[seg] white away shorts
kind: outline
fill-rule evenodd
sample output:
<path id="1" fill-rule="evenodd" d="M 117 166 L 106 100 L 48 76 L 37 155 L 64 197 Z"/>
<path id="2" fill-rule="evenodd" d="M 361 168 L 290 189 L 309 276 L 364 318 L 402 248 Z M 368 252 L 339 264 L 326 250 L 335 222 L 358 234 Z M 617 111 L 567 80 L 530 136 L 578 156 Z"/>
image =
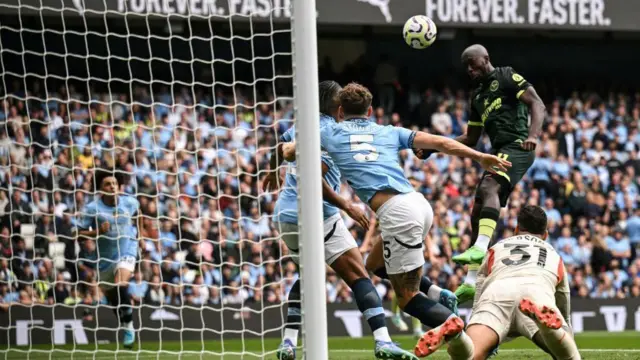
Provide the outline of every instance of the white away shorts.
<path id="1" fill-rule="evenodd" d="M 423 241 L 430 230 L 433 220 L 433 210 L 422 194 L 415 192 L 397 195 L 385 202 L 376 212 L 383 243 L 383 256 L 388 274 L 399 274 L 408 272 L 424 265 Z"/>
<path id="2" fill-rule="evenodd" d="M 136 258 L 132 256 L 122 256 L 119 260 L 115 261 L 105 269 L 98 272 L 98 282 L 99 286 L 103 289 L 109 289 L 115 286 L 115 276 L 117 269 L 123 269 L 127 270 L 133 274 L 136 264 Z"/>
<path id="3" fill-rule="evenodd" d="M 324 254 L 326 263 L 330 265 L 340 256 L 349 250 L 357 247 L 357 243 L 345 225 L 339 212 L 324 221 Z M 292 254 L 294 262 L 299 263 L 299 252 L 298 225 L 287 223 L 275 223 L 276 227 L 280 232 L 283 240 Z"/>

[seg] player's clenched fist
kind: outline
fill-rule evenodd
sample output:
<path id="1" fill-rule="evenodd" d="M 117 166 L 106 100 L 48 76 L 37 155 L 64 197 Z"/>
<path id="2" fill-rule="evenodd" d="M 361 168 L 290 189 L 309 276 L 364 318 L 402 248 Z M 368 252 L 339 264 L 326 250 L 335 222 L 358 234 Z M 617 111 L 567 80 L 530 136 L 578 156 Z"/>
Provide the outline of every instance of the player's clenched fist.
<path id="1" fill-rule="evenodd" d="M 437 150 L 433 149 L 421 149 L 413 148 L 412 150 L 415 156 L 420 159 L 422 160 L 426 160 L 433 154 L 438 152 Z"/>
<path id="2" fill-rule="evenodd" d="M 110 223 L 106 221 L 100 225 L 100 233 L 105 233 L 109 231 L 110 227 Z"/>

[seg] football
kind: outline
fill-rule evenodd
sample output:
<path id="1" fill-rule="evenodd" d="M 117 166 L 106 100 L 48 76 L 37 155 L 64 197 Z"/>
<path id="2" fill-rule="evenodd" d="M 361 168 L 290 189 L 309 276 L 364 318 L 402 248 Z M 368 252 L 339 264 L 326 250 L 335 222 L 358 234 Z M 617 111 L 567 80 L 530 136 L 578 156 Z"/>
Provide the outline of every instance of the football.
<path id="1" fill-rule="evenodd" d="M 428 47 L 433 44 L 436 39 L 437 33 L 437 28 L 434 22 L 429 17 L 422 15 L 416 15 L 407 20 L 403 29 L 403 36 L 406 43 L 413 48 L 418 49 L 423 49 Z"/>

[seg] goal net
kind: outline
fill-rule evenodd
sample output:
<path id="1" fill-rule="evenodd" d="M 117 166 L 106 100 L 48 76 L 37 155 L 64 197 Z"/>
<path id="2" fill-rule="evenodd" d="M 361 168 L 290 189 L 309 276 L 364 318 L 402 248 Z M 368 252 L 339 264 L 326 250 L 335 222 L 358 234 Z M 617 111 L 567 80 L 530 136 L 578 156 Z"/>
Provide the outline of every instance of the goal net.
<path id="1" fill-rule="evenodd" d="M 82 0 L 4 1 L 0 1 L 0 84 L 1 92 L 0 121 L 0 326 L 3 357 L 16 358 L 112 357 L 115 351 L 130 358 L 183 356 L 197 358 L 274 355 L 286 318 L 286 295 L 299 274 L 272 220 L 277 193 L 262 191 L 262 181 L 269 168 L 269 156 L 281 134 L 294 124 L 291 1 L 133 0 L 108 1 Z M 133 350 L 124 350 L 119 322 L 101 287 L 97 240 L 79 240 L 76 229 L 90 202 L 98 198 L 93 174 L 98 167 L 116 172 L 121 192 L 139 201 L 139 250 L 128 293 L 132 296 L 134 325 L 138 336 Z"/>

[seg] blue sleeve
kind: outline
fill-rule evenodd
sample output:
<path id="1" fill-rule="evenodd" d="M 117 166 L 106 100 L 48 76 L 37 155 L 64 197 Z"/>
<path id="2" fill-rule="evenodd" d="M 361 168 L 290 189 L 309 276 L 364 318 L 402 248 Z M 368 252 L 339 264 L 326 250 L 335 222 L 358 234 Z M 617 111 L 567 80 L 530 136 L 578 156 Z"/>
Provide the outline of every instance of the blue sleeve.
<path id="1" fill-rule="evenodd" d="M 88 230 L 89 228 L 93 228 L 93 229 L 97 228 L 97 223 L 95 207 L 90 204 L 83 208 L 81 213 L 81 217 L 77 223 L 77 227 L 84 230 Z"/>
<path id="2" fill-rule="evenodd" d="M 403 150 L 404 149 L 409 149 L 413 148 L 413 142 L 417 132 L 405 128 L 399 127 L 393 127 L 394 131 L 397 133 L 399 142 L 399 149 Z"/>
<path id="3" fill-rule="evenodd" d="M 295 137 L 295 125 L 291 127 L 282 135 L 281 134 L 280 141 L 283 142 L 290 142 L 294 141 Z"/>
<path id="4" fill-rule="evenodd" d="M 335 165 L 332 158 L 330 157 L 326 151 L 322 151 L 321 157 L 321 161 L 325 164 L 326 164 L 328 168 L 331 168 L 335 166 Z"/>
<path id="5" fill-rule="evenodd" d="M 129 202 L 129 206 L 131 210 L 132 216 L 137 214 L 138 212 L 139 214 L 140 204 L 139 202 L 135 197 L 131 196 L 129 198 L 128 196 Z"/>
<path id="6" fill-rule="evenodd" d="M 331 137 L 332 131 L 332 127 L 330 126 L 326 126 L 321 129 L 320 134 L 320 138 L 321 148 L 326 151 L 328 151 L 328 148 Z"/>

